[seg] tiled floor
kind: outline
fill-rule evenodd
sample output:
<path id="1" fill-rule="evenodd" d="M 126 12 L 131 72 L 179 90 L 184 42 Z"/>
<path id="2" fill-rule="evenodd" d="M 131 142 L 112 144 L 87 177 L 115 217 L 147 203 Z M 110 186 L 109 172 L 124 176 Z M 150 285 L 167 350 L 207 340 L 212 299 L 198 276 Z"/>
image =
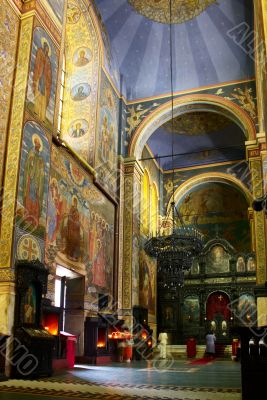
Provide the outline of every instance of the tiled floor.
<path id="1" fill-rule="evenodd" d="M 170 365 L 164 361 L 148 362 L 118 363 L 106 366 L 80 365 L 64 374 L 57 374 L 52 377 L 33 381 L 27 380 L 9 380 L 5 382 L 0 382 L 0 400 L 40 400 L 55 399 L 59 400 L 78 399 L 125 400 L 143 399 L 150 400 L 169 399 L 182 400 L 241 400 L 240 364 L 232 361 L 214 361 L 205 365 L 192 365 L 186 360 L 177 360 Z"/>

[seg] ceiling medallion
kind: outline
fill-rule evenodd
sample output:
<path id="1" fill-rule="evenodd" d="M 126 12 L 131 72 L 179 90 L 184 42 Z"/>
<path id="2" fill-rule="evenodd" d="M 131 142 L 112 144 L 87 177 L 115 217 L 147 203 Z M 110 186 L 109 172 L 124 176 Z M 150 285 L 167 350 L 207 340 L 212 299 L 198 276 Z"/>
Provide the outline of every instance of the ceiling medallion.
<path id="1" fill-rule="evenodd" d="M 198 136 L 208 134 L 215 132 L 221 131 L 232 123 L 232 121 L 222 115 L 216 113 L 208 112 L 193 112 L 191 113 L 187 113 L 174 118 L 173 122 L 169 121 L 163 124 L 162 128 L 165 128 L 168 132 L 172 132 L 172 129 L 174 129 L 174 133 L 181 135 Z"/>
<path id="2" fill-rule="evenodd" d="M 212 4 L 217 2 L 217 0 L 172 0 L 172 24 L 181 24 L 194 18 L 200 15 L 204 11 Z M 160 23 L 170 24 L 170 5 L 169 0 L 128 0 L 128 3 L 140 14 L 150 19 Z"/>

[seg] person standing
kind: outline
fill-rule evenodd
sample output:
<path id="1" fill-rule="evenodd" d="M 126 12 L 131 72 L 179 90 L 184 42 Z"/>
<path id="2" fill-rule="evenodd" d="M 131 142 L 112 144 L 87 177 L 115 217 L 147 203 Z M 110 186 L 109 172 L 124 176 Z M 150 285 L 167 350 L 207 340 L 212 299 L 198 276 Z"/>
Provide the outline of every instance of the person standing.
<path id="1" fill-rule="evenodd" d="M 211 331 L 209 331 L 206 336 L 206 347 L 205 354 L 207 357 L 208 358 L 214 358 L 215 354 L 215 344 L 216 338 L 215 334 Z"/>
<path id="2" fill-rule="evenodd" d="M 159 334 L 158 341 L 159 341 L 160 357 L 162 359 L 166 359 L 166 350 L 168 338 L 168 336 L 166 332 L 162 332 Z"/>

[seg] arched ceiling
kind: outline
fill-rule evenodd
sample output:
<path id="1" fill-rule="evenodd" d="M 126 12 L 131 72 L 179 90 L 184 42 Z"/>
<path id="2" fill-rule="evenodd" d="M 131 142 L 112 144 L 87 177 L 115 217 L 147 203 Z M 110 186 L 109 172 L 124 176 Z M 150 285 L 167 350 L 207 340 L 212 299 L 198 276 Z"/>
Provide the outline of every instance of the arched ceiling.
<path id="1" fill-rule="evenodd" d="M 240 127 L 224 116 L 213 112 L 203 111 L 182 114 L 174 119 L 173 124 L 169 121 L 156 130 L 149 139 L 147 144 L 155 157 L 162 157 L 160 160 L 160 166 L 165 170 L 169 170 L 173 168 L 181 168 L 237 160 L 241 160 L 245 158 L 245 136 Z M 168 156 L 172 154 L 172 148 L 173 146 L 174 164 L 172 164 L 172 158 Z M 172 125 L 174 129 L 172 135 Z"/>
<path id="2" fill-rule="evenodd" d="M 187 90 L 201 87 L 254 77 L 254 60 L 246 51 L 249 47 L 248 42 L 252 42 L 253 28 L 253 0 L 186 0 L 173 0 L 173 18 L 175 22 L 172 26 L 173 32 L 173 74 L 175 91 Z M 169 35 L 168 10 L 169 0 L 94 0 L 108 32 L 113 56 L 117 58 L 120 72 L 123 80 L 123 93 L 128 100 L 165 94 L 171 92 L 170 79 L 170 56 Z M 249 27 L 247 41 L 242 42 L 242 46 L 236 44 L 228 31 L 240 25 Z"/>

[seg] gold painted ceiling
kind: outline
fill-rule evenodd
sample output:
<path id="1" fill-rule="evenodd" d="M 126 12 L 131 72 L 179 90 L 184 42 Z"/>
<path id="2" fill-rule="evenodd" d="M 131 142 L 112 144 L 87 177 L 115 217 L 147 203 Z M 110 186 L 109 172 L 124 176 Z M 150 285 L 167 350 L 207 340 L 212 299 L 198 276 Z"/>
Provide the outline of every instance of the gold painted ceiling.
<path id="1" fill-rule="evenodd" d="M 217 2 L 217 0 L 172 0 L 172 24 L 181 24 L 198 16 L 204 11 L 212 4 Z M 169 0 L 128 0 L 128 3 L 140 14 L 154 21 L 162 23 L 169 24 L 170 22 L 170 4 Z"/>
<path id="2" fill-rule="evenodd" d="M 194 136 L 204 135 L 209 133 L 221 131 L 233 122 L 228 119 L 220 114 L 209 112 L 195 112 L 191 113 L 187 113 L 177 117 L 173 120 L 174 133 L 176 134 Z M 172 130 L 172 122 L 170 120 L 161 127 L 164 128 L 169 132 L 173 131 Z"/>

